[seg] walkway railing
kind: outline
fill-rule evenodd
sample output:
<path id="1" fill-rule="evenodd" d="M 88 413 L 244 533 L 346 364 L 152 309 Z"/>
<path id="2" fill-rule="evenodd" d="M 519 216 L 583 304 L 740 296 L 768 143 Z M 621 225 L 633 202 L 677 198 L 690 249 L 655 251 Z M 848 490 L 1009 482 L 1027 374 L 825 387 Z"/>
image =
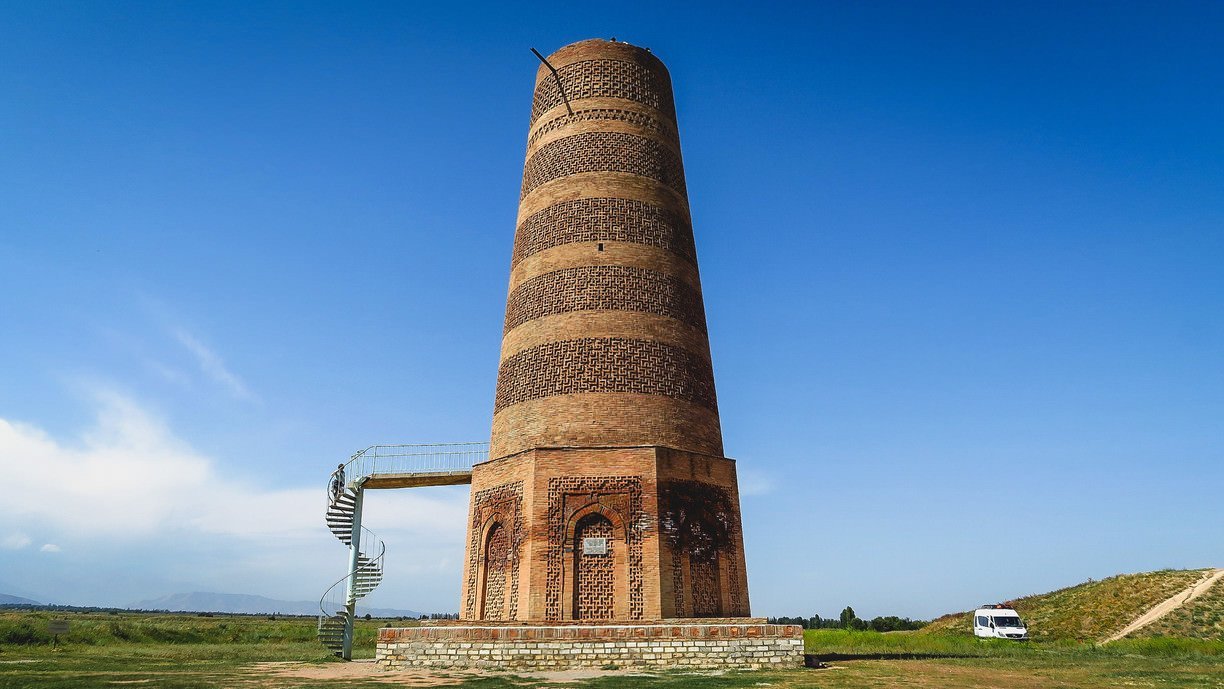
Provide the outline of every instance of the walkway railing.
<path id="1" fill-rule="evenodd" d="M 374 445 L 355 453 L 345 466 L 346 483 L 351 483 L 360 479 L 378 476 L 429 473 L 470 473 L 473 466 L 488 459 L 489 445 L 486 441 L 459 443 L 391 445 Z"/>

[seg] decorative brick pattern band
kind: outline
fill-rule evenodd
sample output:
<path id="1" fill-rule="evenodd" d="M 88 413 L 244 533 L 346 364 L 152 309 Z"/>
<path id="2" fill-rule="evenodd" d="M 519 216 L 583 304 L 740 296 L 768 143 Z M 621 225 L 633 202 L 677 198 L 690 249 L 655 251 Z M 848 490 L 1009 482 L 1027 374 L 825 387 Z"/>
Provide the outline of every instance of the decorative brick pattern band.
<path id="1" fill-rule="evenodd" d="M 663 624 L 588 626 L 454 627 L 382 628 L 379 632 L 375 661 L 380 667 L 487 668 L 526 670 L 601 667 L 610 664 L 625 667 L 731 669 L 800 668 L 804 661 L 804 645 L 801 627 L 793 625 L 744 624 Z"/>
<path id="2" fill-rule="evenodd" d="M 539 116 L 550 109 L 563 104 L 567 98 L 571 103 L 580 99 L 598 97 L 619 98 L 634 101 L 655 108 L 674 120 L 675 116 L 670 80 L 663 70 L 654 71 L 634 62 L 609 59 L 594 59 L 571 63 L 558 68 L 557 76 L 564 87 L 564 96 L 558 87 L 557 80 L 550 74 L 540 81 L 534 93 L 531 120 L 533 124 Z"/>
<path id="3" fill-rule="evenodd" d="M 529 321 L 547 315 L 580 311 L 629 311 L 651 313 L 678 319 L 704 332 L 706 328 L 702 299 L 699 292 L 686 283 L 672 276 L 639 267 L 614 265 L 600 265 L 568 268 L 540 275 L 521 284 L 509 297 L 503 333 Z"/>
<path id="4" fill-rule="evenodd" d="M 692 229 L 687 219 L 670 210 L 638 200 L 618 198 L 581 198 L 557 203 L 531 215 L 522 222 L 516 233 L 511 267 L 533 254 L 563 244 L 596 241 L 617 241 L 654 246 L 669 250 L 696 264 L 696 259 Z"/>
<path id="5" fill-rule="evenodd" d="M 613 108 L 589 108 L 591 109 L 576 110 L 573 115 L 567 113 L 554 118 L 543 124 L 532 133 L 528 141 L 528 149 L 545 135 L 567 125 L 592 121 L 616 121 L 625 122 L 641 128 L 655 131 L 674 141 L 678 136 L 674 128 L 657 118 L 642 112 Z"/>
<path id="6" fill-rule="evenodd" d="M 653 341 L 622 338 L 584 338 L 547 343 L 521 351 L 505 359 L 500 366 L 495 401 L 495 412 L 518 402 L 552 396 L 581 393 L 623 392 L 665 396 L 701 405 L 715 412 L 717 408 L 712 369 L 709 361 L 684 349 Z"/>
<path id="7" fill-rule="evenodd" d="M 566 176 L 588 172 L 624 172 L 658 180 L 683 196 L 686 192 L 682 163 L 678 155 L 669 148 L 655 140 L 621 132 L 585 132 L 553 141 L 542 147 L 527 160 L 524 170 L 521 195 L 524 196 L 543 183 Z"/>

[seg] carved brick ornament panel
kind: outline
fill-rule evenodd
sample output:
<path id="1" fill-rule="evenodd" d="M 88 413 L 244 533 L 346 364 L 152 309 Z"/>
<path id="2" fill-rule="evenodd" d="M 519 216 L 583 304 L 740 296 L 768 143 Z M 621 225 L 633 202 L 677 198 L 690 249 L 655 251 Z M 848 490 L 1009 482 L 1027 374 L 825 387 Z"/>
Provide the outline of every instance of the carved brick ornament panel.
<path id="1" fill-rule="evenodd" d="M 747 609 L 740 581 L 738 547 L 741 537 L 739 510 L 732 504 L 730 491 L 723 487 L 698 481 L 672 480 L 660 487 L 660 532 L 670 543 L 672 555 L 672 574 L 675 610 L 678 616 L 704 617 L 743 614 Z M 731 609 L 723 611 L 721 603 L 722 586 L 725 582 Z M 687 606 L 684 586 L 686 561 L 688 569 L 689 592 L 692 602 L 691 608 Z M 728 571 L 720 573 L 719 556 L 724 558 Z"/>
<path id="2" fill-rule="evenodd" d="M 614 604 L 615 582 L 614 559 L 616 545 L 611 522 L 600 514 L 591 514 L 581 520 L 575 534 L 576 546 L 574 550 L 576 581 L 574 601 L 575 618 L 583 620 L 609 620 L 614 618 Z M 604 553 L 596 554 L 581 545 L 587 537 L 593 540 L 603 538 L 606 547 Z"/>
<path id="3" fill-rule="evenodd" d="M 545 596 L 545 615 L 548 620 L 562 620 L 563 562 L 569 549 L 569 557 L 574 557 L 574 543 L 567 549 L 566 529 L 572 517 L 594 500 L 623 516 L 627 527 L 625 535 L 628 544 L 627 577 L 629 619 L 642 619 L 644 610 L 642 560 L 642 541 L 645 533 L 639 526 L 645 522 L 642 506 L 642 480 L 636 476 L 604 476 L 551 478 L 548 485 L 548 554 Z M 582 537 L 607 537 L 609 541 L 609 555 L 591 556 L 612 564 L 615 548 L 624 547 L 619 532 L 612 532 L 609 520 L 585 519 L 578 526 L 590 525 L 575 534 L 578 544 Z M 584 571 L 579 560 L 579 577 L 586 576 L 588 581 L 601 585 L 612 586 L 611 580 L 605 578 L 616 574 L 601 569 L 612 565 L 592 562 L 589 569 Z M 596 602 L 588 596 L 587 601 L 579 601 L 578 614 L 583 614 L 583 605 L 596 606 Z M 594 527 L 599 524 L 608 524 L 607 532 Z"/>
<path id="4" fill-rule="evenodd" d="M 505 619 L 505 600 L 509 550 L 509 529 L 504 527 L 499 523 L 495 523 L 490 530 L 486 541 L 484 559 L 484 608 L 480 619 L 498 620 Z"/>
<path id="5" fill-rule="evenodd" d="M 469 531 L 467 596 L 464 602 L 464 619 L 478 619 L 483 612 L 491 619 L 505 619 L 513 616 L 518 606 L 518 571 L 519 549 L 524 539 L 523 482 L 517 481 L 476 492 L 472 497 L 471 523 Z M 505 565 L 490 573 L 491 577 L 482 582 L 478 577 L 480 571 L 500 562 Z M 486 589 L 484 611 L 477 610 L 477 592 L 482 583 Z M 487 543 L 481 540 L 486 537 L 483 531 L 490 519 L 495 519 L 497 525 L 492 529 Z M 487 567 L 479 567 L 483 560 Z"/>

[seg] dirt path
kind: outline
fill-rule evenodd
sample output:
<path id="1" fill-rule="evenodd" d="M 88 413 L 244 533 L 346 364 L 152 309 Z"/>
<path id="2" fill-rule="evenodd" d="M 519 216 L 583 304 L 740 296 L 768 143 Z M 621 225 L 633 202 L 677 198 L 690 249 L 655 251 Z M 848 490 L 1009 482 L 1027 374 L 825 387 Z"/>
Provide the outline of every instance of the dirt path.
<path id="1" fill-rule="evenodd" d="M 498 675 L 487 670 L 467 669 L 456 670 L 411 668 L 388 670 L 374 663 L 372 658 L 343 663 L 312 663 L 288 661 L 255 663 L 247 669 L 248 676 L 283 679 L 371 681 L 413 687 L 440 687 L 457 685 L 469 681 Z M 646 671 L 629 669 L 613 670 L 589 669 L 561 670 L 563 671 L 514 672 L 515 676 L 536 679 L 543 683 L 565 683 L 611 676 L 627 676 L 653 677 L 657 676 Z M 698 674 L 718 674 L 716 670 Z"/>
<path id="2" fill-rule="evenodd" d="M 1193 600 L 1208 590 L 1218 581 L 1224 577 L 1224 569 L 1216 569 L 1207 572 L 1198 582 L 1156 605 L 1117 633 L 1104 640 L 1103 644 L 1118 640 L 1160 619 L 1172 611 Z"/>

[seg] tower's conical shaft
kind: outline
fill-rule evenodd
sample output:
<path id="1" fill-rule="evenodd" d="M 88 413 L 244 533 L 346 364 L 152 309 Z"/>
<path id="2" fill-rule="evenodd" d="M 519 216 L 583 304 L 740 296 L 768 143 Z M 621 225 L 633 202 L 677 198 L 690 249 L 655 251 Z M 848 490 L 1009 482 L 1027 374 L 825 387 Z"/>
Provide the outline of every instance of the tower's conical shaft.
<path id="1" fill-rule="evenodd" d="M 474 467 L 461 616 L 467 620 L 616 621 L 748 615 L 748 603 L 735 466 L 723 450 L 703 304 L 669 74 L 650 51 L 615 41 L 589 40 L 567 46 L 550 55 L 537 72 L 515 237 L 492 428 L 490 460 Z"/>
<path id="2" fill-rule="evenodd" d="M 722 447 L 710 354 L 669 74 L 663 64 L 646 50 L 627 44 L 595 40 L 569 45 L 553 54 L 537 73 L 514 247 L 495 406 L 491 456 L 499 457 L 534 447 L 661 445 L 721 455 Z"/>

